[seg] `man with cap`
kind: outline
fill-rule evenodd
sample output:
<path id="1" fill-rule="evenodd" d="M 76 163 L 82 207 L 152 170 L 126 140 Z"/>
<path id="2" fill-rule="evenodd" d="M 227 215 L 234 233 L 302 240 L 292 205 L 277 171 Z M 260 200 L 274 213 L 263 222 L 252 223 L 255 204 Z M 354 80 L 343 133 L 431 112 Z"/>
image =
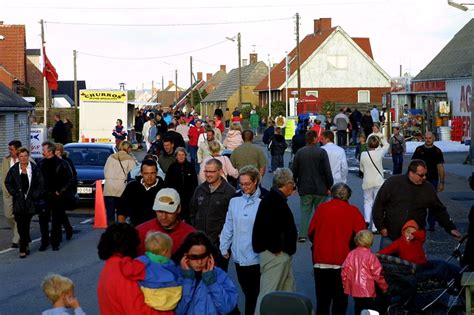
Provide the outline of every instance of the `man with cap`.
<path id="1" fill-rule="evenodd" d="M 194 231 L 194 228 L 183 221 L 178 217 L 181 209 L 180 204 L 180 198 L 178 192 L 172 188 L 162 188 L 157 194 L 154 200 L 153 208 L 157 217 L 140 225 L 136 228 L 139 234 L 140 240 L 139 255 L 143 255 L 145 252 L 145 239 L 148 233 L 153 232 L 161 232 L 167 234 L 173 240 L 173 245 L 171 253 L 173 257 L 182 244 L 187 235 Z"/>

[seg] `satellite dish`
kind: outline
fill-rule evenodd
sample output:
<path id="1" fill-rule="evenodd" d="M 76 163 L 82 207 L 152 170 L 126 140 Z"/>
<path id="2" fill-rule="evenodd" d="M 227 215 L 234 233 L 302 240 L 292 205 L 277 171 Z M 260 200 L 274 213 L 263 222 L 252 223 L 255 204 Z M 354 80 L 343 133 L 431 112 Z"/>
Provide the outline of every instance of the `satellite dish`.
<path id="1" fill-rule="evenodd" d="M 0 36 L 0 41 L 5 39 L 5 36 L 1 35 Z"/>

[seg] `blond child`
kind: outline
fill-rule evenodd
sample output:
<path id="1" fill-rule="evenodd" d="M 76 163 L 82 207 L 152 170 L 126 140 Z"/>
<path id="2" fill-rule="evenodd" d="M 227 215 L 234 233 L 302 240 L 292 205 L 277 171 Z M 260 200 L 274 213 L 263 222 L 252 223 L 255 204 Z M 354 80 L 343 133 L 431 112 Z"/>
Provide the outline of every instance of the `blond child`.
<path id="1" fill-rule="evenodd" d="M 137 258 L 137 259 L 145 264 L 145 271 L 144 280 L 139 282 L 140 286 L 145 298 L 145 303 L 156 310 L 163 311 L 173 311 L 181 298 L 182 294 L 182 285 L 181 274 L 178 268 L 170 258 L 173 243 L 171 238 L 167 234 L 160 232 L 149 232 L 146 237 L 145 242 L 146 254 Z"/>
<path id="2" fill-rule="evenodd" d="M 383 292 L 387 292 L 388 286 L 382 274 L 382 266 L 376 256 L 371 252 L 370 248 L 373 242 L 373 234 L 368 230 L 362 230 L 357 233 L 355 237 L 355 241 L 357 248 L 350 252 L 343 263 L 341 274 L 343 283 L 344 293 L 352 296 L 354 300 L 354 314 L 360 314 L 363 309 L 376 309 L 375 299 L 376 295 L 375 282 Z"/>
<path id="3" fill-rule="evenodd" d="M 73 314 L 68 308 L 72 308 L 74 310 L 74 315 L 85 315 L 85 313 L 80 306 L 78 299 L 74 296 L 74 284 L 71 279 L 57 274 L 52 274 L 45 277 L 41 285 L 42 289 L 46 296 L 51 302 L 53 307 L 42 312 L 42 315 L 66 315 Z"/>

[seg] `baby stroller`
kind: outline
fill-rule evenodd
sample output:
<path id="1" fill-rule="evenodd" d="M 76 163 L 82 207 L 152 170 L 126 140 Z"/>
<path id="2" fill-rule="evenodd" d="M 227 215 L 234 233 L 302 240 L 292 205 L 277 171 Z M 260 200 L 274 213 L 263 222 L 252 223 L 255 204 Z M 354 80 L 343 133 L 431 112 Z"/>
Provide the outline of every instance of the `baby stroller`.
<path id="1" fill-rule="evenodd" d="M 464 295 L 459 283 L 459 279 L 454 278 L 448 281 L 442 281 L 431 278 L 421 281 L 417 279 L 415 271 L 416 265 L 396 257 L 383 255 L 377 255 L 384 269 L 384 276 L 389 286 L 388 299 L 387 303 L 389 304 L 386 314 L 391 315 L 426 314 L 464 314 L 465 306 Z M 460 266 L 463 259 L 463 247 L 468 236 L 466 235 L 458 242 L 449 258 L 445 261 Z M 459 276 L 469 267 L 464 266 L 459 268 Z"/>

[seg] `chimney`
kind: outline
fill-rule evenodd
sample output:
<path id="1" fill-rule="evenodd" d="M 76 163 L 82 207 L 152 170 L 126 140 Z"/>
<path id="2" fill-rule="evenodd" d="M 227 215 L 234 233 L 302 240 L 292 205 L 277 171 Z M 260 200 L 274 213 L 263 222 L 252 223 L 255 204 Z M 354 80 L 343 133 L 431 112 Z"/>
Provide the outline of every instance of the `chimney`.
<path id="1" fill-rule="evenodd" d="M 322 18 L 314 20 L 314 34 L 317 34 L 327 30 L 331 28 L 332 27 L 331 22 L 331 18 Z"/>
<path id="2" fill-rule="evenodd" d="M 222 72 L 226 73 L 226 65 L 220 65 L 220 71 L 224 71 Z"/>
<path id="3" fill-rule="evenodd" d="M 169 79 L 168 86 L 174 85 L 174 83 L 171 79 L 170 81 Z"/>
<path id="4" fill-rule="evenodd" d="M 246 59 L 242 59 L 242 66 L 247 66 L 248 64 L 248 60 Z"/>
<path id="5" fill-rule="evenodd" d="M 250 53 L 249 56 L 250 64 L 256 64 L 258 61 L 257 53 Z"/>
<path id="6" fill-rule="evenodd" d="M 206 76 L 206 81 L 210 81 L 212 78 L 213 74 L 211 73 L 207 73 Z"/>
<path id="7" fill-rule="evenodd" d="M 203 78 L 203 73 L 201 72 L 197 72 L 197 81 L 201 81 Z"/>

